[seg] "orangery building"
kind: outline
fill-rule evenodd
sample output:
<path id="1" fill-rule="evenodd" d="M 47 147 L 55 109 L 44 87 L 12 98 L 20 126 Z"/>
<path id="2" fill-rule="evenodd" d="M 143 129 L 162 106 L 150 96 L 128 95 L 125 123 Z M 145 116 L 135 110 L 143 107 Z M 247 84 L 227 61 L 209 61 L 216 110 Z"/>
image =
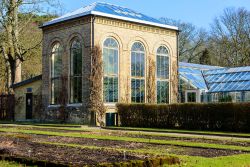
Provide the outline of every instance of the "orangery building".
<path id="1" fill-rule="evenodd" d="M 177 27 L 167 25 L 163 24 L 158 20 L 130 9 L 110 4 L 97 2 L 82 8 L 45 23 L 41 26 L 43 33 L 42 68 L 42 81 L 41 86 L 43 110 L 40 117 L 48 121 L 55 121 L 61 116 L 60 112 L 60 108 L 62 104 L 67 107 L 68 113 L 67 122 L 80 123 L 86 123 L 90 121 L 90 115 L 88 111 L 88 107 L 90 100 L 90 90 L 91 84 L 90 79 L 93 64 L 92 51 L 94 47 L 100 48 L 102 56 L 103 67 L 102 80 L 102 95 L 104 104 L 107 109 L 107 113 L 116 113 L 116 103 L 124 102 L 129 103 L 163 103 L 165 104 L 177 102 L 178 90 L 178 45 L 177 41 L 179 32 Z"/>

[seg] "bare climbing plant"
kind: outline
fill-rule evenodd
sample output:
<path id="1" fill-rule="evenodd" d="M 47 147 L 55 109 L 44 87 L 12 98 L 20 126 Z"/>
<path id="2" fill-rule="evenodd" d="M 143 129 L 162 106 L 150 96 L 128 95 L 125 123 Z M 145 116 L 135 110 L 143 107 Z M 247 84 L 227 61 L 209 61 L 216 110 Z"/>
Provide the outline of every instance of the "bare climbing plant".
<path id="1" fill-rule="evenodd" d="M 156 78 L 155 72 L 156 68 L 155 61 L 150 57 L 149 56 L 148 64 L 149 64 L 148 68 L 147 89 L 147 102 L 150 103 L 155 103 L 156 101 L 156 90 L 155 92 L 156 85 L 155 76 Z"/>
<path id="2" fill-rule="evenodd" d="M 90 81 L 90 98 L 89 111 L 96 114 L 96 120 L 98 125 L 102 126 L 106 125 L 104 123 L 104 121 L 106 110 L 106 106 L 105 108 L 103 98 L 102 93 L 103 95 L 102 89 L 103 69 L 102 53 L 100 47 L 98 46 L 94 46 L 91 51 L 91 60 L 92 58 Z"/>

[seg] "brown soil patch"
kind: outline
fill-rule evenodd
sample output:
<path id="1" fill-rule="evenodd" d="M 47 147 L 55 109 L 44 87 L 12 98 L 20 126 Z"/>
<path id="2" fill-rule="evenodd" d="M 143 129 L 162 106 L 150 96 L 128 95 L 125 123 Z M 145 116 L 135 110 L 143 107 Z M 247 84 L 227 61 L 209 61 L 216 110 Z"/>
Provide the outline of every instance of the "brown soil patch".
<path id="1" fill-rule="evenodd" d="M 62 164 L 77 166 L 91 165 L 94 166 L 100 163 L 110 162 L 109 163 L 126 161 L 131 160 L 143 160 L 148 157 L 144 155 L 137 155 L 130 153 L 126 153 L 125 158 L 123 152 L 114 151 L 110 151 L 102 149 L 85 149 L 69 147 L 49 145 L 36 143 L 23 139 L 19 140 L 18 142 L 12 139 L 4 137 L 0 137 L 0 154 L 5 155 L 26 158 L 31 158 L 34 160 L 40 160 L 57 163 Z M 12 147 L 5 147 L 4 142 L 12 143 Z"/>

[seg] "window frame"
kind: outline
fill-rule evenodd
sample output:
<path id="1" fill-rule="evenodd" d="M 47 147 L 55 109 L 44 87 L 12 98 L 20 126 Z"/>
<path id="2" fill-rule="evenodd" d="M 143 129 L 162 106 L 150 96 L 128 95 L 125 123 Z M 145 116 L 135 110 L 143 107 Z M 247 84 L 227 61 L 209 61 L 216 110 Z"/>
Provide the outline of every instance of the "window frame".
<path id="1" fill-rule="evenodd" d="M 50 83 L 50 105 L 56 105 L 60 104 L 55 100 L 55 83 L 58 82 L 59 82 L 58 86 L 60 90 L 60 78 L 61 76 L 55 76 L 55 54 L 61 56 L 61 74 L 62 76 L 63 63 L 62 64 L 63 52 L 63 47 L 59 41 L 55 41 L 51 46 L 53 46 L 50 49 L 50 55 L 49 60 L 50 58 L 50 69 L 49 73 L 50 79 L 49 77 Z M 57 49 L 54 50 L 57 44 L 58 45 Z"/>
<path id="2" fill-rule="evenodd" d="M 156 66 L 155 70 L 156 82 L 156 100 L 157 104 L 170 104 L 171 96 L 170 80 L 171 74 L 171 59 L 170 52 L 169 48 L 165 45 L 159 45 L 161 46 L 157 47 L 156 54 L 155 59 L 156 57 L 156 62 L 155 60 Z M 162 78 L 158 77 L 158 69 L 157 71 L 158 66 L 156 65 L 158 65 L 157 58 L 159 56 L 163 56 L 168 57 L 168 77 L 166 78 Z M 167 82 L 168 86 L 168 96 L 167 103 L 162 103 L 158 102 L 158 82 Z M 167 54 L 158 53 L 158 50 L 162 47 L 163 47 L 167 50 Z"/>
<path id="3" fill-rule="evenodd" d="M 146 77 L 147 75 L 147 53 L 146 48 L 143 42 L 139 41 L 134 41 L 131 46 L 130 51 L 130 92 L 131 90 L 130 95 L 131 104 L 132 103 L 146 103 L 147 101 L 146 97 L 147 97 Z M 144 55 L 144 75 L 143 77 L 139 76 L 133 76 L 132 73 L 132 52 L 141 53 L 145 54 Z M 132 82 L 133 78 L 135 80 L 137 80 L 141 82 L 141 80 L 144 80 L 144 100 L 141 102 L 136 102 L 132 101 L 133 96 L 132 95 Z M 143 52 L 141 51 L 133 51 L 133 47 L 136 43 L 140 43 L 144 50 Z"/>
<path id="4" fill-rule="evenodd" d="M 70 51 L 69 57 L 70 61 L 69 62 L 69 82 L 68 80 L 69 84 L 68 84 L 69 86 L 69 96 L 68 100 L 69 104 L 82 104 L 83 102 L 83 48 L 81 39 L 79 37 L 75 37 L 71 40 L 70 44 L 69 53 Z M 74 42 L 78 42 L 80 44 L 80 48 L 79 48 L 81 56 L 81 62 L 82 60 L 81 67 L 81 75 L 75 75 L 74 72 L 74 68 L 73 64 L 74 64 L 73 60 L 74 56 L 72 56 L 72 50 L 76 48 L 74 48 L 72 47 L 74 43 Z M 81 80 L 81 89 L 80 87 L 81 91 L 81 101 L 79 102 L 73 102 L 72 98 L 73 94 L 72 79 L 75 80 L 73 79 L 78 79 L 80 78 Z"/>
<path id="5" fill-rule="evenodd" d="M 119 86 L 120 82 L 120 47 L 119 43 L 117 39 L 111 36 L 109 36 L 105 38 L 104 39 L 102 42 L 102 53 L 103 69 L 102 86 L 102 91 L 104 104 L 107 105 L 114 105 L 114 104 L 119 102 L 120 100 L 120 84 Z M 111 74 L 113 75 L 105 74 L 104 59 L 104 49 L 110 49 L 117 50 L 117 74 Z M 110 78 L 108 79 L 113 78 L 111 79 L 117 78 L 117 102 L 106 102 L 105 97 L 104 88 L 105 90 L 104 83 L 105 78 Z M 117 45 L 117 48 L 116 49 L 112 48 L 105 47 L 104 44 L 106 40 L 109 40 L 107 39 L 111 39 L 115 41 Z"/>

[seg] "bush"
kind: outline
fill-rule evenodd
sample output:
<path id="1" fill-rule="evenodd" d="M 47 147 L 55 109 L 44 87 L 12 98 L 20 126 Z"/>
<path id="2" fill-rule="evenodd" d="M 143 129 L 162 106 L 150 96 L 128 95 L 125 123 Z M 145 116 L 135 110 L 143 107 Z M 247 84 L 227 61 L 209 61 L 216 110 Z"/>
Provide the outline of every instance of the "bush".
<path id="1" fill-rule="evenodd" d="M 119 114 L 121 126 L 128 127 L 160 128 L 172 128 L 194 130 L 208 130 L 240 132 L 250 132 L 250 103 L 210 103 L 206 104 L 190 103 L 183 104 L 158 105 L 150 104 L 117 104 L 118 114 Z"/>

